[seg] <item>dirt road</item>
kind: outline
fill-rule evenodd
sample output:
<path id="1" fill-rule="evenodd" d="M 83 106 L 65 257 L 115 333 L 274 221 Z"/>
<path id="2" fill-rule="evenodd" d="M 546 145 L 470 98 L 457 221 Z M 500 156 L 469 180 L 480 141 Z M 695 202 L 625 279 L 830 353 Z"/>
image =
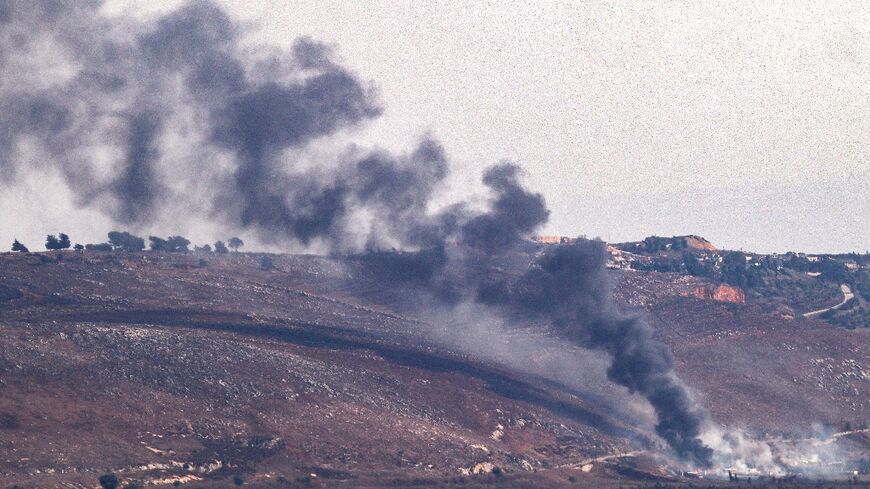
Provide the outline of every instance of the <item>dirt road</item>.
<path id="1" fill-rule="evenodd" d="M 840 288 L 844 296 L 843 300 L 839 303 L 833 306 L 826 308 L 814 311 L 808 312 L 803 314 L 803 317 L 813 317 L 821 314 L 831 310 L 837 309 L 843 306 L 843 305 L 854 297 L 854 295 L 851 290 L 847 284 L 841 284 Z"/>

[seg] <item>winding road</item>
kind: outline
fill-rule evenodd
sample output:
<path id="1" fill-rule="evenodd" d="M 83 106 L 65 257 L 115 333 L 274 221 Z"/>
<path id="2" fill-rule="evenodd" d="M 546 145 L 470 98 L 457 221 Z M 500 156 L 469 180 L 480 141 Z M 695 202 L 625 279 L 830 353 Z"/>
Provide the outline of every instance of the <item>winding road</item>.
<path id="1" fill-rule="evenodd" d="M 801 316 L 806 317 L 813 317 L 821 314 L 831 310 L 837 309 L 843 306 L 843 305 L 854 297 L 854 294 L 851 290 L 847 284 L 841 284 L 840 289 L 843 293 L 844 297 L 841 302 L 833 306 L 826 308 L 818 310 L 805 313 Z"/>

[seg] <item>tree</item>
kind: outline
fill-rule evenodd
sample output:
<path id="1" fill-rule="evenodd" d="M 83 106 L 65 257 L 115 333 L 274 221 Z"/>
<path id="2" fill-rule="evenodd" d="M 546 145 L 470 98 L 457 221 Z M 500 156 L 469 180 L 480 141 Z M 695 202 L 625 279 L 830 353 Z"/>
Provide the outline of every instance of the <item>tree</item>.
<path id="1" fill-rule="evenodd" d="M 219 254 L 225 254 L 229 251 L 227 247 L 224 243 L 225 242 L 219 240 L 219 241 L 215 242 L 214 247 L 214 251 Z"/>
<path id="2" fill-rule="evenodd" d="M 691 251 L 683 251 L 683 259 L 687 272 L 691 275 L 712 278 L 714 271 L 712 264 L 712 260 L 701 261 L 696 253 Z"/>
<path id="3" fill-rule="evenodd" d="M 12 251 L 19 252 L 25 252 L 23 253 L 29 252 L 28 248 L 17 240 L 18 239 L 15 239 L 12 245 Z"/>
<path id="4" fill-rule="evenodd" d="M 150 246 L 151 251 L 168 251 L 168 246 L 166 240 L 162 238 L 154 236 L 149 236 Z"/>
<path id="5" fill-rule="evenodd" d="M 744 253 L 733 251 L 735 252 L 727 252 L 723 257 L 723 261 L 720 269 L 723 281 L 732 285 L 743 287 L 747 286 L 747 263 Z"/>
<path id="6" fill-rule="evenodd" d="M 142 251 L 145 247 L 145 243 L 143 238 L 133 235 L 128 232 L 112 231 L 108 233 L 109 243 L 117 250 L 122 250 L 128 252 L 137 252 Z"/>
<path id="7" fill-rule="evenodd" d="M 150 236 L 149 239 L 151 241 L 150 246 L 152 251 L 183 252 L 187 252 L 190 241 L 181 236 L 171 236 L 166 239 L 164 239 L 154 236 Z"/>
<path id="8" fill-rule="evenodd" d="M 99 243 L 97 244 L 86 244 L 85 249 L 89 251 L 97 251 L 106 252 L 113 251 L 113 246 L 108 243 Z"/>
<path id="9" fill-rule="evenodd" d="M 237 252 L 239 248 L 244 246 L 244 243 L 240 238 L 236 237 L 231 237 L 227 243 L 230 248 Z"/>
<path id="10" fill-rule="evenodd" d="M 99 477 L 99 482 L 103 489 L 116 489 L 120 484 L 118 477 L 113 473 L 107 473 Z"/>
<path id="11" fill-rule="evenodd" d="M 210 244 L 206 244 L 202 246 L 195 246 L 194 251 L 200 253 L 210 253 L 212 252 L 212 248 Z"/>
<path id="12" fill-rule="evenodd" d="M 814 269 L 821 273 L 821 279 L 836 282 L 845 282 L 849 281 L 849 272 L 845 264 L 838 260 L 828 258 L 824 258 L 816 263 Z"/>
<path id="13" fill-rule="evenodd" d="M 169 247 L 169 251 L 176 252 L 187 252 L 190 241 L 185 238 L 181 236 L 171 236 L 167 238 L 167 243 Z"/>
<path id="14" fill-rule="evenodd" d="M 59 238 L 52 235 L 47 235 L 45 246 L 47 250 L 57 250 L 66 249 L 70 248 L 71 243 L 70 242 L 69 236 L 63 233 L 59 233 Z"/>
<path id="15" fill-rule="evenodd" d="M 85 247 L 79 243 L 76 243 L 73 248 L 78 251 L 81 251 L 85 249 Z"/>
<path id="16" fill-rule="evenodd" d="M 60 243 L 58 239 L 53 235 L 48 235 L 46 239 L 45 248 L 48 250 L 55 250 L 60 249 Z"/>
<path id="17" fill-rule="evenodd" d="M 656 236 L 649 236 L 643 240 L 643 250 L 648 253 L 653 253 L 667 250 L 669 246 L 673 244 L 673 238 L 668 238 Z"/>

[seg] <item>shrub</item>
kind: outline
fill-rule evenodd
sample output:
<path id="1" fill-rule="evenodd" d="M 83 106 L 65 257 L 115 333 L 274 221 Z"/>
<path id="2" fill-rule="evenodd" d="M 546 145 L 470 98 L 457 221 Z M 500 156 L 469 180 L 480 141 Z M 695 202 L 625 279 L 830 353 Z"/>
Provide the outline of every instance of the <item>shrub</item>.
<path id="1" fill-rule="evenodd" d="M 100 243 L 96 244 L 86 244 L 85 249 L 89 251 L 100 251 L 104 252 L 109 251 L 113 251 L 112 245 L 108 243 Z"/>
<path id="2" fill-rule="evenodd" d="M 0 429 L 15 429 L 20 428 L 20 423 L 17 417 L 13 414 L 8 413 L 0 414 Z"/>
<path id="3" fill-rule="evenodd" d="M 107 473 L 99 477 L 99 483 L 103 489 L 115 489 L 119 486 L 120 482 L 117 476 L 113 473 Z"/>
<path id="4" fill-rule="evenodd" d="M 233 478 L 233 480 L 234 484 L 239 486 L 243 485 L 244 481 L 244 478 L 240 475 L 235 475 Z"/>
<path id="5" fill-rule="evenodd" d="M 12 245 L 12 246 L 11 250 L 15 252 L 29 252 L 28 248 L 17 240 L 18 239 L 15 239 Z"/>

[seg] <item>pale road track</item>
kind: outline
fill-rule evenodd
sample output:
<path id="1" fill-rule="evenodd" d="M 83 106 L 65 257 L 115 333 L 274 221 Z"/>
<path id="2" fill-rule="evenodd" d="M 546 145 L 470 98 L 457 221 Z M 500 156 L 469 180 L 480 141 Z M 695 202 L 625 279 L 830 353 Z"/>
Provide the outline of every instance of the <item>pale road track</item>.
<path id="1" fill-rule="evenodd" d="M 805 313 L 801 316 L 806 317 L 813 317 L 821 314 L 831 310 L 837 309 L 843 306 L 843 305 L 854 297 L 854 295 L 851 290 L 847 284 L 841 284 L 840 288 L 844 295 L 843 300 L 839 303 L 833 306 L 826 308 L 818 310 Z"/>
<path id="2" fill-rule="evenodd" d="M 649 452 L 649 450 L 639 450 L 620 453 L 601 456 L 569 464 L 560 465 L 555 468 L 568 468 L 579 469 L 584 465 L 622 458 L 633 457 Z"/>

